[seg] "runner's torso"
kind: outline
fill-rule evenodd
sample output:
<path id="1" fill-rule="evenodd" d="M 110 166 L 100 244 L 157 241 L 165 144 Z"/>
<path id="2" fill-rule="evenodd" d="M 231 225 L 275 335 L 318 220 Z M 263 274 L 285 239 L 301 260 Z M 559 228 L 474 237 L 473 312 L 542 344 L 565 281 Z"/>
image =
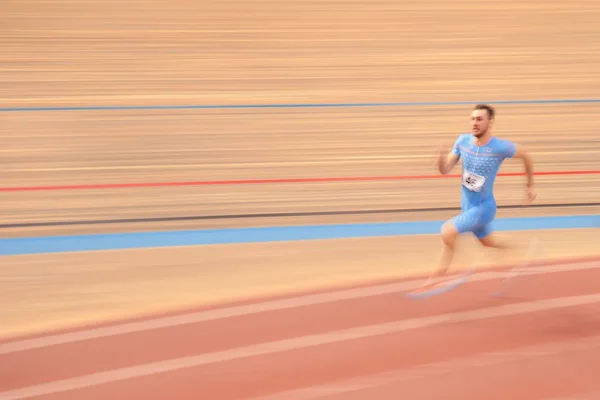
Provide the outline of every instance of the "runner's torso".
<path id="1" fill-rule="evenodd" d="M 462 195 L 463 205 L 470 206 L 475 206 L 484 202 L 495 202 L 493 187 L 496 176 L 503 162 L 507 158 L 511 158 L 515 155 L 516 148 L 515 144 L 507 140 L 494 137 L 485 145 L 479 146 L 475 144 L 475 137 L 470 134 L 463 134 L 459 136 L 454 145 L 452 151 L 461 158 L 462 166 Z"/>

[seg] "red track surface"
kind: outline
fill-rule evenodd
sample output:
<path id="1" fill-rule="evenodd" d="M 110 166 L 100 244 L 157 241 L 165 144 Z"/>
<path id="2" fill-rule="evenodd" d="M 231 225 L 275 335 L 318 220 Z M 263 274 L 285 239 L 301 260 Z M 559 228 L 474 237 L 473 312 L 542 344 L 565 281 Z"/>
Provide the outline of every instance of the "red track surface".
<path id="1" fill-rule="evenodd" d="M 485 274 L 476 274 L 472 281 L 452 292 L 425 300 L 410 300 L 400 294 L 399 287 L 413 287 L 416 282 L 360 288 L 344 292 L 336 301 L 327 293 L 203 311 L 136 322 L 129 326 L 116 324 L 112 331 L 88 329 L 58 334 L 51 345 L 47 336 L 5 342 L 0 345 L 0 399 L 42 398 L 47 399 L 286 399 L 412 399 L 528 399 L 599 399 L 598 367 L 600 359 L 600 262 L 560 266 L 562 271 L 551 271 L 545 267 L 531 267 L 540 273 L 518 277 L 504 298 L 489 296 L 499 286 L 501 275 L 491 272 L 492 279 L 481 279 Z"/>

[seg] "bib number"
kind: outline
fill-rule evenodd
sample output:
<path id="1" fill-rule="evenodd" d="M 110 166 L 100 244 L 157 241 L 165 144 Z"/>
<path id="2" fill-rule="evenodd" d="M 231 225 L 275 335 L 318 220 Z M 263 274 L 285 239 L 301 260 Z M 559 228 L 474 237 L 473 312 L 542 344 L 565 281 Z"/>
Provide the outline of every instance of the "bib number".
<path id="1" fill-rule="evenodd" d="M 468 189 L 475 192 L 480 192 L 486 180 L 486 178 L 468 171 L 464 171 L 462 178 L 462 184 Z"/>

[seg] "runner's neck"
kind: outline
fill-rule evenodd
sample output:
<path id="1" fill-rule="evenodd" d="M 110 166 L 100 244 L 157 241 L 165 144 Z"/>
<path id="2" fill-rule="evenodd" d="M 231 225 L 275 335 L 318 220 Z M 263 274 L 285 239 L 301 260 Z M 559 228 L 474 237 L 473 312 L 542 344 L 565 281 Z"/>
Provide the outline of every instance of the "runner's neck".
<path id="1" fill-rule="evenodd" d="M 480 138 L 478 138 L 474 136 L 473 139 L 475 145 L 480 147 L 489 144 L 493 137 L 492 135 L 488 133 L 484 136 Z"/>

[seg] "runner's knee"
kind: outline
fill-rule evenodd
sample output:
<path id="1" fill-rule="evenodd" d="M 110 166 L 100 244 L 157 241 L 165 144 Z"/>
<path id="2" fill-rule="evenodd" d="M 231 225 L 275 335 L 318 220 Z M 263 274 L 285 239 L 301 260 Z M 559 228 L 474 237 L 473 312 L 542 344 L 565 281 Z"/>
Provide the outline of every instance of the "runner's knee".
<path id="1" fill-rule="evenodd" d="M 451 221 L 446 221 L 448 222 L 444 223 L 441 229 L 441 233 L 442 241 L 447 245 L 452 247 L 453 246 L 457 236 L 458 236 L 458 231 L 454 225 Z"/>

